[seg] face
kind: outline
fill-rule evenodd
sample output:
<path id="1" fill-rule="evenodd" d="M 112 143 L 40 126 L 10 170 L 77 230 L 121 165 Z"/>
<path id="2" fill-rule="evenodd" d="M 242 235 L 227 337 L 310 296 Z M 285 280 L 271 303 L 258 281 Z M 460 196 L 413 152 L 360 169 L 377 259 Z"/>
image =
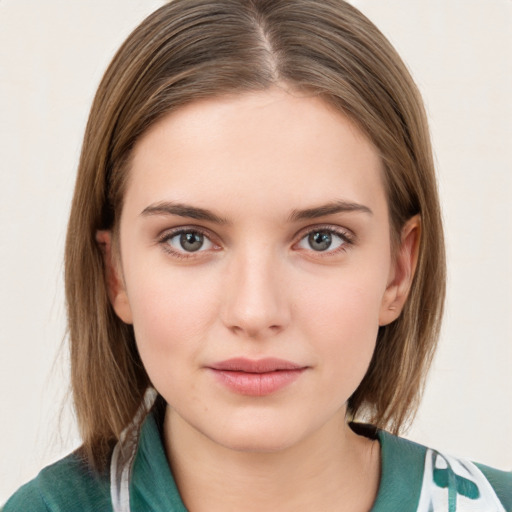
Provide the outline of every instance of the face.
<path id="1" fill-rule="evenodd" d="M 319 99 L 276 89 L 261 92 L 206 100 L 186 106 L 155 124 L 135 146 L 120 223 L 120 260 L 117 285 L 110 285 L 113 305 L 121 320 L 133 324 L 139 352 L 152 383 L 169 404 L 169 412 L 187 428 L 220 445 L 238 450 L 273 451 L 291 446 L 345 416 L 345 403 L 364 377 L 375 347 L 378 327 L 395 319 L 401 306 L 400 288 L 403 275 L 391 254 L 389 221 L 381 163 L 374 147 L 348 119 Z"/>

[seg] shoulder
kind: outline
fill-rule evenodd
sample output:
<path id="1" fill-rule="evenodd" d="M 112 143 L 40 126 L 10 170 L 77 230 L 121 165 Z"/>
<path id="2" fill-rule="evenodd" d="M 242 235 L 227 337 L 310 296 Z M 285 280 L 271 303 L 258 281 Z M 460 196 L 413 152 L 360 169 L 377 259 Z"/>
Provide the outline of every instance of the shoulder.
<path id="1" fill-rule="evenodd" d="M 503 503 L 507 512 L 512 511 L 512 471 L 503 471 L 480 464 L 476 463 L 475 465 L 482 473 L 491 485 Z"/>
<path id="2" fill-rule="evenodd" d="M 79 504 L 82 511 L 98 511 L 107 512 L 112 510 L 110 498 L 109 476 L 95 474 L 90 470 L 80 457 L 75 454 L 71 454 L 65 458 L 43 469 L 36 478 L 19 489 L 7 502 L 1 512 L 18 512 L 30 510 L 32 512 L 62 512 L 76 509 Z"/>
<path id="3" fill-rule="evenodd" d="M 413 478 L 418 490 L 418 512 L 433 510 L 447 510 L 448 503 L 455 503 L 463 510 L 485 510 L 500 512 L 512 512 L 512 472 L 503 471 L 452 456 L 410 441 L 383 432 L 379 434 L 383 457 L 383 468 L 405 482 Z"/>

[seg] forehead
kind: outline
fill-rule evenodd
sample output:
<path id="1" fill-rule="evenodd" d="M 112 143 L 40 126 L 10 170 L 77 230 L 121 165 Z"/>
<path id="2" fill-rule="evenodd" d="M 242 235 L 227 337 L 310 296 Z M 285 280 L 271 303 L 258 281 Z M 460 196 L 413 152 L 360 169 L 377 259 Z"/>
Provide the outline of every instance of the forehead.
<path id="1" fill-rule="evenodd" d="M 194 102 L 168 115 L 157 123 L 138 141 L 133 152 L 125 204 L 135 202 L 140 209 L 157 200 L 193 201 L 199 206 L 212 207 L 212 200 L 225 207 L 238 205 L 246 211 L 252 207 L 261 211 L 262 205 L 298 208 L 331 200 L 345 200 L 362 203 L 373 202 L 384 198 L 381 161 L 373 145 L 350 120 L 319 97 L 293 93 L 276 87 L 265 91 L 232 96 L 226 96 Z"/>

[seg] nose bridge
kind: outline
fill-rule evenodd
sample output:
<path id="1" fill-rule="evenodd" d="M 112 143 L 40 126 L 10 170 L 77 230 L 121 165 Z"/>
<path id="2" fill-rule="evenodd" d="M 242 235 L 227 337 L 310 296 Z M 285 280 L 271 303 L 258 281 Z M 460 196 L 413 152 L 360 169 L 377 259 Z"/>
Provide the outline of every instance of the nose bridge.
<path id="1" fill-rule="evenodd" d="M 231 330 L 252 337 L 264 337 L 280 331 L 286 326 L 289 318 L 289 312 L 284 289 L 280 258 L 270 245 L 256 247 L 248 245 L 236 252 L 231 259 L 228 273 L 224 312 L 224 321 Z"/>

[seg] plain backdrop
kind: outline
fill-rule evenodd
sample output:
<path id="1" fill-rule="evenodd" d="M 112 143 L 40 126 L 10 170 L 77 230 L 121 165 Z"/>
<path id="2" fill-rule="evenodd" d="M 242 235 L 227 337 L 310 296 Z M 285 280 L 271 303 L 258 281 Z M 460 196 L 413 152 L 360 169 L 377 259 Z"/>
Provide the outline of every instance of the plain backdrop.
<path id="1" fill-rule="evenodd" d="M 353 0 L 354 4 L 373 20 L 399 50 L 420 87 L 428 109 L 439 176 L 448 247 L 449 280 L 446 315 L 441 342 L 420 411 L 407 437 L 451 453 L 506 469 L 512 469 L 512 152 L 512 0 Z M 0 503 L 41 468 L 78 446 L 70 399 L 66 399 L 68 387 L 68 364 L 65 344 L 65 319 L 62 278 L 65 230 L 83 131 L 93 95 L 103 72 L 118 46 L 141 19 L 164 2 L 153 0 L 0 0 L 0 465 Z"/>

